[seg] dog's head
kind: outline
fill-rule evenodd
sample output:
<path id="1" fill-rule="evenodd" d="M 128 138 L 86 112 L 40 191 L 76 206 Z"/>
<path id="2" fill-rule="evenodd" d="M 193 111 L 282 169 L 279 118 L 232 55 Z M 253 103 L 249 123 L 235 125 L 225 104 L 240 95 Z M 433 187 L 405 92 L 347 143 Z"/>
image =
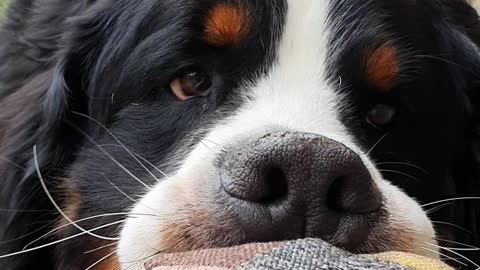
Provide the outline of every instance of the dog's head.
<path id="1" fill-rule="evenodd" d="M 250 242 L 317 237 L 354 252 L 407 251 L 438 258 L 438 241 L 478 242 L 478 230 L 466 235 L 448 223 L 477 230 L 476 214 L 471 202 L 457 202 L 440 210 L 441 204 L 422 205 L 444 199 L 475 195 L 478 190 L 476 109 L 480 60 L 478 22 L 475 11 L 462 1 L 326 1 L 304 0 L 260 1 L 241 0 L 197 1 L 131 1 L 116 0 L 95 2 L 70 23 L 45 102 L 45 133 L 63 142 L 62 147 L 43 136 L 40 164 L 44 173 L 63 185 L 57 195 L 66 215 L 84 229 L 100 228 L 58 248 L 67 264 L 75 250 L 92 248 L 88 241 L 95 236 L 110 240 L 118 236 L 118 259 L 124 268 L 159 251 L 175 251 L 235 245 Z M 62 237 L 79 232 L 72 225 L 58 231 Z M 47 162 L 53 154 L 59 162 Z M 109 243 L 98 240 L 98 247 Z"/>

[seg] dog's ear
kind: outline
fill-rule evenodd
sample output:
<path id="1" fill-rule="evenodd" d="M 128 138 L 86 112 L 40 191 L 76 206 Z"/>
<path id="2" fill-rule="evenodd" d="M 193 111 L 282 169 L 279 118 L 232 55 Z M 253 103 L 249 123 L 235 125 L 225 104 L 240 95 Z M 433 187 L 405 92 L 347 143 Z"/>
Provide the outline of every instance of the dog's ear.
<path id="1" fill-rule="evenodd" d="M 79 147 L 84 139 L 68 125 L 82 126 L 84 120 L 76 118 L 72 111 L 85 112 L 88 97 L 85 93 L 85 84 L 88 79 L 90 59 L 94 59 L 94 48 L 98 47 L 94 36 L 100 27 L 95 16 L 91 15 L 71 20 L 72 14 L 76 14 L 85 8 L 82 1 L 64 6 L 62 12 L 58 12 L 62 7 L 45 5 L 43 12 L 32 12 L 34 18 L 23 20 L 41 23 L 46 25 L 33 25 L 25 31 L 17 25 L 18 13 L 25 1 L 17 1 L 11 9 L 5 24 L 3 33 L 10 33 L 0 50 L 0 70 L 5 71 L 0 78 L 0 174 L 2 186 L 0 190 L 0 204 L 1 208 L 24 209 L 29 211 L 0 212 L 0 239 L 23 239 L 0 246 L 0 255 L 21 251 L 24 245 L 49 229 L 39 230 L 37 220 L 56 219 L 55 211 L 39 212 L 54 208 L 42 189 L 36 169 L 38 165 L 48 187 L 53 191 L 73 156 L 75 149 Z M 17 257 L 0 261 L 0 269 L 28 269 L 36 267 L 42 267 L 50 261 L 45 259 L 51 250 L 32 254 L 29 258 Z M 38 158 L 34 158 L 34 146 Z"/>
<path id="2" fill-rule="evenodd" d="M 95 62 L 99 55 L 102 48 L 102 36 L 108 28 L 108 23 L 101 21 L 106 19 L 98 14 L 98 9 L 92 8 L 92 12 L 88 10 L 81 16 L 75 17 L 66 22 L 68 31 L 64 33 L 61 42 L 61 48 L 53 71 L 51 83 L 46 94 L 43 106 L 43 121 L 44 127 L 42 137 L 52 145 L 45 146 L 53 157 L 68 158 L 85 139 L 78 131 L 87 129 L 88 119 L 79 115 L 90 115 L 89 108 L 90 102 L 93 98 L 89 92 L 89 84 Z M 51 161 L 51 157 L 46 157 Z"/>
<path id="3" fill-rule="evenodd" d="M 480 22 L 479 15 L 471 3 L 480 7 L 480 1 L 474 0 L 469 2 L 465 0 L 442 0 L 443 5 L 447 8 L 448 18 L 447 37 L 449 44 L 448 52 L 454 65 L 452 75 L 462 88 L 459 94 L 464 97 L 465 105 L 465 140 L 464 159 L 458 160 L 456 171 L 454 176 L 456 193 L 457 197 L 469 197 L 469 199 L 461 199 L 455 203 L 458 222 L 460 226 L 465 227 L 470 233 L 463 232 L 456 235 L 462 235 L 457 241 L 476 246 L 480 245 L 480 121 Z M 480 262 L 480 255 L 470 257 L 476 262 Z"/>
<path id="4" fill-rule="evenodd" d="M 75 16 L 68 21 L 61 42 L 61 48 L 56 65 L 44 108 L 44 112 L 51 128 L 57 129 L 66 123 L 70 126 L 82 127 L 90 121 L 84 116 L 89 116 L 103 122 L 108 118 L 112 97 L 111 89 L 118 79 L 113 76 L 105 76 L 116 72 L 115 68 L 120 68 L 119 66 L 111 63 L 116 61 L 113 56 L 120 52 L 122 35 L 129 36 L 124 32 L 115 32 L 117 21 L 124 9 L 111 8 L 111 3 L 104 1 L 99 1 L 94 3 L 79 16 Z M 64 137 L 62 126 L 59 136 Z M 97 85 L 108 85 L 102 88 Z M 92 129 L 98 128 L 92 125 Z"/>
<path id="5" fill-rule="evenodd" d="M 89 83 L 99 56 L 108 31 L 112 29 L 112 12 L 105 2 L 80 1 L 75 5 L 66 7 L 65 13 L 39 14 L 47 17 L 36 21 L 52 21 L 61 25 L 43 25 L 42 28 L 55 29 L 55 31 L 40 34 L 28 32 L 28 37 L 18 36 L 24 33 L 17 33 L 9 38 L 20 43 L 25 39 L 30 41 L 24 45 L 29 54 L 28 63 L 33 63 L 31 68 L 19 69 L 18 74 L 11 75 L 13 83 L 5 97 L 0 96 L 0 152 L 3 159 L 15 159 L 8 163 L 0 159 L 0 174 L 4 177 L 8 174 L 13 179 L 25 179 L 36 178 L 37 173 L 35 163 L 44 171 L 58 178 L 64 177 L 64 167 L 71 163 L 75 151 L 87 139 L 78 131 L 87 131 L 88 119 L 84 115 L 91 115 L 90 108 L 93 93 L 89 92 Z M 16 56 L 4 56 L 12 63 L 11 59 L 26 57 L 27 52 L 21 51 Z M 33 160 L 33 146 L 37 147 L 37 159 Z M 29 78 L 24 84 L 14 80 L 19 78 Z M 13 163 L 26 170 L 12 170 Z M 25 180 L 19 181 L 12 180 L 12 185 L 29 182 Z M 42 44 L 47 43 L 41 50 L 32 44 Z M 45 7 L 46 10 L 57 10 L 59 7 Z M 24 75 L 25 69 L 35 71 Z M 56 20 L 50 19 L 62 15 L 62 19 Z M 42 60 L 35 59 L 35 55 L 40 55 Z M 4 192 L 8 193 L 9 188 L 5 188 Z"/>
<path id="6" fill-rule="evenodd" d="M 32 150 L 35 145 L 38 152 L 38 162 L 41 168 L 47 171 L 66 161 L 83 139 L 70 126 L 76 126 L 81 128 L 85 119 L 75 116 L 72 112 L 87 114 L 89 98 L 86 89 L 90 74 L 91 65 L 100 46 L 98 34 L 106 31 L 107 25 L 98 20 L 106 20 L 106 16 L 100 16 L 95 12 L 99 10 L 83 1 L 61 7 L 47 5 L 42 9 L 45 13 L 38 12 L 30 21 L 43 22 L 39 26 L 35 25 L 28 31 L 17 31 L 18 25 L 16 17 L 18 10 L 22 10 L 24 3 L 20 1 L 13 4 L 4 27 L 9 34 L 5 47 L 0 48 L 0 56 L 4 62 L 0 64 L 0 70 L 7 71 L 0 78 L 0 136 L 0 173 L 3 178 L 24 179 L 36 176 Z M 14 170 L 12 164 L 25 168 L 25 170 Z M 12 184 L 22 184 L 26 181 L 12 181 Z M 11 194 L 4 194 L 3 198 L 9 198 Z M 18 62 L 20 67 L 11 66 Z M 73 14 L 84 14 L 80 16 L 73 16 Z M 7 193 L 9 188 L 2 189 Z"/>

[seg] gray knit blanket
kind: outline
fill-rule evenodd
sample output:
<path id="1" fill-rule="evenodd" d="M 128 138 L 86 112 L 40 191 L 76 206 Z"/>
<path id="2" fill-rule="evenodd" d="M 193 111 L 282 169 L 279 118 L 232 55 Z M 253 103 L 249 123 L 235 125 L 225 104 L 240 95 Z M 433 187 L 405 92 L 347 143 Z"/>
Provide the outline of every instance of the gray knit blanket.
<path id="1" fill-rule="evenodd" d="M 215 270 L 237 269 L 242 270 L 250 270 L 257 269 L 261 270 L 294 269 L 304 270 L 323 269 L 334 269 L 343 270 L 352 269 L 365 270 L 379 269 L 405 270 L 409 269 L 424 270 L 447 270 L 452 268 L 438 261 L 406 253 L 386 253 L 379 256 L 373 255 L 355 255 L 334 247 L 320 240 L 312 239 L 305 239 L 296 241 L 276 243 L 268 243 L 250 244 L 237 247 L 194 251 L 174 254 L 161 254 L 145 263 L 144 270 L 190 270 L 194 269 Z"/>

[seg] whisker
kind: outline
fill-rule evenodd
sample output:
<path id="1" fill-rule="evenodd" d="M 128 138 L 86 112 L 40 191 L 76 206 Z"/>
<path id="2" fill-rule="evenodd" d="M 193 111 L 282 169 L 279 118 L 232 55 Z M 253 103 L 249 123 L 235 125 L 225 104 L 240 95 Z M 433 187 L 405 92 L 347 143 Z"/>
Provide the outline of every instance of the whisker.
<path id="1" fill-rule="evenodd" d="M 385 134 L 381 137 L 379 139 L 371 148 L 366 154 L 367 156 L 371 154 L 371 153 L 382 141 L 388 134 L 387 132 L 386 134 Z"/>
<path id="2" fill-rule="evenodd" d="M 131 152 L 139 158 L 150 166 L 165 177 L 170 177 L 167 174 L 160 169 L 145 158 L 143 157 L 139 154 L 132 150 L 130 150 Z M 104 147 L 103 146 L 121 147 L 121 146 L 113 144 L 103 144 L 98 146 Z"/>
<path id="3" fill-rule="evenodd" d="M 164 251 L 160 251 L 151 247 L 152 249 L 156 250 L 156 252 L 150 255 L 146 255 L 145 257 L 132 261 L 121 262 L 118 264 L 133 264 L 124 270 L 132 269 L 130 268 L 137 266 L 139 262 L 144 262 L 149 259 L 154 257 L 162 253 Z"/>
<path id="4" fill-rule="evenodd" d="M 210 141 L 206 139 L 202 139 L 202 138 L 197 136 L 196 134 L 191 133 L 188 135 L 192 137 L 196 140 L 208 150 L 211 152 L 213 152 L 213 151 L 204 141 L 210 142 Z M 217 146 L 219 145 L 217 144 L 216 144 Z M 214 142 L 213 144 L 215 144 Z"/>
<path id="5" fill-rule="evenodd" d="M 410 163 L 400 162 L 382 162 L 380 163 L 376 163 L 377 166 L 388 165 L 402 165 L 407 166 L 418 169 L 419 170 L 425 173 L 425 174 L 429 174 L 426 170 L 416 165 Z"/>
<path id="6" fill-rule="evenodd" d="M 163 175 L 163 176 L 168 178 L 169 177 L 166 173 L 161 170 L 156 166 L 146 159 L 144 158 L 140 155 L 132 151 L 132 153 L 136 155 L 137 157 L 141 159 L 146 163 L 152 167 L 158 172 Z M 156 178 L 156 181 L 159 182 L 160 182 L 160 179 Z"/>
<path id="7" fill-rule="evenodd" d="M 427 207 L 429 206 L 438 204 L 446 202 L 451 202 L 465 200 L 480 200 L 480 197 L 460 197 L 456 198 L 453 198 L 441 200 L 425 204 L 420 207 Z"/>
<path id="8" fill-rule="evenodd" d="M 123 149 L 141 165 L 156 181 L 159 181 L 159 179 L 133 154 L 130 149 L 123 144 L 119 138 L 115 135 L 104 125 L 97 120 L 87 115 L 76 112 L 73 112 L 73 113 L 86 118 L 95 123 L 107 132 Z M 168 177 L 165 175 L 164 175 L 164 176 Z"/>
<path id="9" fill-rule="evenodd" d="M 139 204 L 141 203 L 140 202 L 129 195 L 122 190 L 110 180 L 104 175 L 103 174 L 104 179 L 110 183 L 117 191 L 123 195 L 128 199 L 137 204 Z M 156 212 L 158 212 L 158 210 L 150 207 L 144 204 L 141 204 L 141 205 L 152 210 Z M 154 216 L 156 215 L 151 215 Z"/>
<path id="10" fill-rule="evenodd" d="M 451 203 L 447 203 L 436 206 L 431 209 L 427 210 L 426 211 L 427 214 L 430 214 L 440 210 L 446 207 L 446 206 L 450 206 L 454 204 L 450 202 Z"/>
<path id="11" fill-rule="evenodd" d="M 205 138 L 200 140 L 205 141 L 213 144 L 219 147 L 221 147 L 221 145 L 209 139 L 207 139 Z"/>
<path id="12" fill-rule="evenodd" d="M 128 174 L 135 180 L 139 183 L 141 184 L 149 190 L 151 190 L 151 187 L 141 180 L 136 176 L 129 170 L 117 160 L 105 150 L 101 147 L 97 145 L 100 150 L 110 159 L 118 166 Z"/>
<path id="13" fill-rule="evenodd" d="M 461 254 L 449 248 L 439 246 L 431 243 L 426 243 L 440 249 L 447 251 L 463 259 L 468 262 L 474 266 L 478 268 L 480 268 L 480 265 L 479 265 L 472 260 Z"/>
<path id="14" fill-rule="evenodd" d="M 447 59 L 432 55 L 414 55 L 414 57 L 421 58 L 427 58 L 441 61 L 445 63 L 452 64 L 462 68 L 464 68 L 463 66 L 457 63 Z"/>
<path id="15" fill-rule="evenodd" d="M 418 182 L 420 182 L 420 180 L 419 179 L 412 176 L 408 174 L 401 172 L 393 170 L 389 170 L 381 169 L 378 171 L 383 172 L 388 172 L 398 174 L 406 177 Z"/>
<path id="16" fill-rule="evenodd" d="M 192 132 L 191 131 L 188 135 L 199 141 L 203 141 L 208 142 L 215 145 L 216 146 L 220 147 L 221 148 L 223 147 L 218 143 L 206 138 L 202 138 L 202 136 L 200 136 Z"/>
<path id="17" fill-rule="evenodd" d="M 99 260 L 94 263 L 84 270 L 90 270 L 92 269 L 99 264 L 115 254 L 118 251 L 116 250 L 112 252 L 103 257 Z"/>
<path id="18" fill-rule="evenodd" d="M 456 262 L 461 265 L 468 267 L 468 264 L 467 264 L 463 262 L 458 259 L 452 257 L 448 255 L 443 254 L 439 252 L 436 250 L 431 249 L 422 246 L 421 248 L 425 250 L 429 251 L 444 257 L 455 262 Z"/>
<path id="19" fill-rule="evenodd" d="M 117 238 L 107 237 L 99 235 L 89 232 L 82 227 L 77 224 L 66 215 L 61 208 L 56 202 L 50 193 L 46 185 L 40 170 L 40 167 L 38 161 L 37 150 L 37 148 L 36 144 L 33 148 L 34 160 L 36 171 L 41 184 L 48 198 L 60 214 L 70 223 L 78 229 L 84 232 L 85 232 L 91 236 L 104 240 L 111 241 L 115 241 L 120 239 Z"/>
<path id="20" fill-rule="evenodd" d="M 90 250 L 84 252 L 83 254 L 88 254 L 104 249 L 109 247 L 114 246 L 118 244 L 118 242 L 114 242 L 116 243 L 111 243 L 97 248 Z"/>
<path id="21" fill-rule="evenodd" d="M 100 150 L 106 156 L 119 167 L 139 183 L 146 187 L 148 190 L 152 190 L 150 189 L 152 188 L 142 181 L 129 170 L 116 159 L 102 147 L 94 141 L 94 139 L 76 126 L 71 126 L 74 128 L 86 138 Z"/>
<path id="22" fill-rule="evenodd" d="M 8 212 L 31 213 L 53 213 L 57 211 L 53 210 L 28 210 L 10 209 L 0 209 L 0 212 Z"/>
<path id="23" fill-rule="evenodd" d="M 191 136 L 195 139 L 206 148 L 211 152 L 215 152 L 204 142 L 206 142 L 210 143 L 220 148 L 222 148 L 221 145 L 211 140 L 204 138 L 202 138 L 198 136 L 195 134 L 191 133 L 190 136 Z"/>
<path id="24" fill-rule="evenodd" d="M 61 243 L 78 237 L 87 234 L 86 232 L 80 232 L 80 233 L 61 239 L 52 242 L 36 247 L 20 251 L 2 255 L 0 255 L 0 259 L 2 259 L 19 255 L 34 251 L 41 249 Z M 125 220 L 120 220 L 122 221 L 118 221 L 103 225 L 90 230 L 89 229 L 90 232 L 95 231 L 111 226 L 125 222 Z"/>
<path id="25" fill-rule="evenodd" d="M 449 247 L 450 250 L 457 251 L 479 251 L 480 249 L 480 248 L 461 248 Z"/>
<path id="26" fill-rule="evenodd" d="M 138 203 L 138 201 L 133 198 L 129 195 L 127 194 L 116 185 L 104 175 L 103 174 L 103 178 L 113 186 L 117 191 L 123 195 L 128 199 L 135 203 Z"/>
<path id="27" fill-rule="evenodd" d="M 213 150 L 206 144 L 202 141 L 202 140 L 198 142 L 201 144 L 211 152 L 213 152 Z"/>
<path id="28" fill-rule="evenodd" d="M 437 60 L 445 63 L 454 65 L 467 72 L 469 72 L 474 75 L 478 77 L 480 77 L 480 75 L 471 69 L 468 68 L 456 62 L 440 57 L 432 55 L 414 55 L 414 57 L 420 58 L 424 58 Z"/>
<path id="29" fill-rule="evenodd" d="M 19 169 L 23 170 L 27 169 L 19 164 L 9 159 L 2 156 L 0 156 L 0 159 L 5 161 L 11 165 Z"/>
<path id="30" fill-rule="evenodd" d="M 0 245 L 2 245 L 17 241 L 22 239 L 27 238 L 27 237 L 37 233 L 38 232 L 48 227 L 51 224 L 45 224 L 36 229 L 35 230 L 21 236 L 11 239 L 3 241 L 0 242 Z"/>
<path id="31" fill-rule="evenodd" d="M 444 242 L 456 244 L 462 246 L 471 248 L 480 249 L 479 247 L 471 246 L 473 245 L 465 244 L 463 243 L 450 240 L 441 238 L 436 238 Z"/>
<path id="32" fill-rule="evenodd" d="M 156 215 L 144 214 L 137 214 L 126 212 L 124 213 L 110 213 L 92 216 L 76 220 L 76 223 L 85 221 L 104 217 L 123 216 L 125 215 L 130 216 L 143 216 L 141 215 L 150 216 L 154 216 Z M 58 227 L 46 233 L 24 246 L 23 250 L 27 249 L 30 246 L 48 236 L 57 231 L 61 229 L 73 225 L 69 223 Z"/>
<path id="33" fill-rule="evenodd" d="M 432 221 L 432 223 L 437 224 L 446 225 L 454 227 L 470 234 L 472 234 L 472 232 L 464 228 L 463 227 L 452 223 L 439 221 Z"/>

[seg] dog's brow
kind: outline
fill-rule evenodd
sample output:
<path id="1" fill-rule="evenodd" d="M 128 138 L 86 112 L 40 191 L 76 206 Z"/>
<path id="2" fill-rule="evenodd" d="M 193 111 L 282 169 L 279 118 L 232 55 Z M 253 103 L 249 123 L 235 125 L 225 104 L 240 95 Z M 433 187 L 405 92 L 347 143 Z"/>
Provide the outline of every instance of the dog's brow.
<path id="1" fill-rule="evenodd" d="M 366 56 L 365 63 L 365 75 L 368 83 L 371 88 L 377 89 L 381 91 L 387 91 L 391 89 L 394 85 L 399 75 L 400 69 L 400 65 L 398 57 L 398 51 L 396 47 L 392 46 L 385 45 L 374 49 L 368 52 Z"/>
<path id="2" fill-rule="evenodd" d="M 205 40 L 209 43 L 216 46 L 231 46 L 238 47 L 246 37 L 249 31 L 250 25 L 250 15 L 247 8 L 241 4 L 236 5 L 223 3 L 215 6 L 210 10 L 205 20 Z"/>

